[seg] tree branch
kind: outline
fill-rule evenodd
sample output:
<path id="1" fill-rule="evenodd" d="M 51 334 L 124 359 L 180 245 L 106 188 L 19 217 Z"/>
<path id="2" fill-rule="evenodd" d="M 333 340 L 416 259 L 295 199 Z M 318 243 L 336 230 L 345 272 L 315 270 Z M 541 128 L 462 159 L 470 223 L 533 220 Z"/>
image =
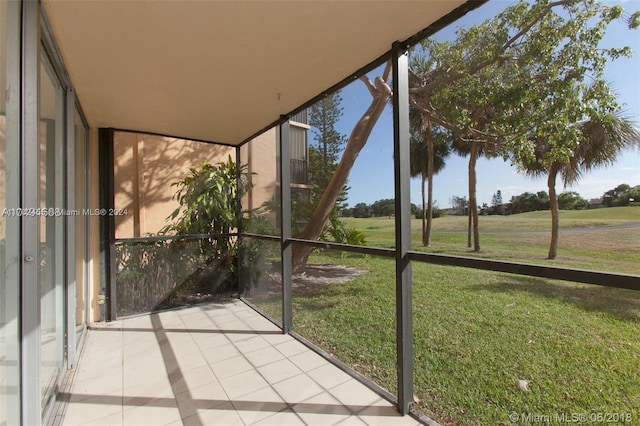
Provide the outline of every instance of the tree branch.
<path id="1" fill-rule="evenodd" d="M 391 61 L 387 61 L 385 68 L 382 75 L 382 79 L 386 82 L 390 81 L 389 80 L 389 77 L 392 70 Z"/>
<path id="2" fill-rule="evenodd" d="M 375 79 L 376 83 L 372 83 L 366 75 L 362 75 L 359 79 L 363 82 L 371 94 L 375 99 L 379 94 L 378 80 L 383 81 L 388 89 L 388 84 L 390 74 L 392 69 L 390 60 L 388 61 L 385 66 L 382 76 Z"/>
<path id="3" fill-rule="evenodd" d="M 449 130 L 453 130 L 453 126 L 448 122 L 442 118 L 434 115 L 433 111 L 426 108 L 421 105 L 417 100 L 412 97 L 409 98 L 411 104 L 419 111 L 430 121 L 443 127 Z"/>
<path id="4" fill-rule="evenodd" d="M 376 88 L 375 87 L 366 75 L 362 75 L 359 79 L 364 83 L 371 95 L 375 98 L 377 94 L 376 92 Z"/>
<path id="5" fill-rule="evenodd" d="M 437 86 L 452 83 L 468 75 L 473 75 L 485 68 L 499 62 L 511 60 L 512 58 L 507 55 L 500 55 L 482 62 L 465 71 L 461 71 L 454 74 L 448 74 L 452 67 L 440 75 L 445 76 L 440 79 L 434 78 L 435 76 L 431 75 L 428 83 L 423 86 L 414 89 L 414 93 L 421 92 L 430 93 Z M 553 8 L 574 3 L 578 0 L 560 0 L 549 4 L 542 9 L 539 14 L 534 17 L 525 27 L 503 44 L 502 51 L 504 52 L 515 45 L 517 41 L 530 31 L 532 27 L 546 16 Z"/>

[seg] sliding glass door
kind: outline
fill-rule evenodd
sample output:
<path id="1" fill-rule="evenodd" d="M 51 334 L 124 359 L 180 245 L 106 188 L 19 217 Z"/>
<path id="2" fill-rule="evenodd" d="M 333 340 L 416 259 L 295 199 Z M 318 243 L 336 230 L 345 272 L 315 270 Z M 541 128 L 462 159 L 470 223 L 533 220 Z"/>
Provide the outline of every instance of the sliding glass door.
<path id="1" fill-rule="evenodd" d="M 62 210 L 65 206 L 65 164 L 64 121 L 65 93 L 47 56 L 42 54 L 40 66 L 40 91 L 39 110 L 40 116 L 38 170 L 39 199 L 39 223 L 38 236 L 40 244 L 39 262 L 40 310 L 41 342 L 40 347 L 40 379 L 42 406 L 45 410 L 55 392 L 64 365 L 65 331 L 65 216 Z"/>
<path id="2" fill-rule="evenodd" d="M 20 69 L 20 41 L 21 3 L 16 1 L 0 1 L 0 235 L 0 425 L 18 424 L 20 417 L 20 337 L 19 333 L 20 301 L 20 233 L 19 218 L 11 214 L 11 210 L 19 206 L 20 196 L 20 101 L 19 97 Z"/>

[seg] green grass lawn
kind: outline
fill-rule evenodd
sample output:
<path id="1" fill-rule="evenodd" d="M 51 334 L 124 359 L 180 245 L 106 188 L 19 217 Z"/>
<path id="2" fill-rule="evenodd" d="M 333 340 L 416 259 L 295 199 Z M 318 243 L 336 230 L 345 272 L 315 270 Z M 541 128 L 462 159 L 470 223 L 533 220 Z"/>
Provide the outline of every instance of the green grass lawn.
<path id="1" fill-rule="evenodd" d="M 636 425 L 640 419 L 640 296 L 637 292 L 458 268 L 413 263 L 413 283 L 415 390 L 419 408 L 442 424 L 474 425 L 509 424 L 508 415 L 513 412 L 537 414 L 610 412 L 630 413 Z M 361 373 L 392 392 L 396 392 L 395 353 L 395 298 L 393 261 L 387 259 L 350 255 L 341 257 L 324 253 L 313 256 L 311 262 L 336 263 L 370 271 L 348 283 L 294 289 L 294 329 Z M 530 392 L 522 392 L 516 388 L 516 380 L 528 380 Z"/>
<path id="2" fill-rule="evenodd" d="M 640 295 L 634 292 L 478 271 L 464 271 L 414 263 L 414 305 L 416 393 L 425 412 L 444 423 L 452 420 L 461 424 L 489 424 L 508 423 L 507 413 L 537 413 L 628 412 L 639 422 L 640 390 Z M 522 392 L 516 388 L 516 380 L 529 380 L 531 392 Z"/>
<path id="3" fill-rule="evenodd" d="M 511 424 L 509 414 L 557 415 L 615 413 L 627 424 L 640 424 L 640 293 L 635 291 L 413 262 L 414 384 L 418 407 L 441 424 L 460 425 L 478 425 Z M 294 287 L 294 330 L 391 392 L 396 393 L 395 319 L 395 284 L 393 259 L 324 251 L 311 255 L 309 262 L 350 266 L 366 273 L 344 284 L 322 284 Z M 483 251 L 477 255 L 466 250 L 466 218 L 448 217 L 434 221 L 434 251 L 612 271 L 638 273 L 640 261 L 640 231 L 637 225 L 620 229 L 599 227 L 630 224 L 639 220 L 640 209 L 621 208 L 578 212 L 561 212 L 563 231 L 558 260 L 551 262 L 544 259 L 548 237 L 543 231 L 548 230 L 546 211 L 506 217 L 481 217 Z M 393 235 L 393 219 L 348 219 L 349 224 L 366 232 L 371 245 L 388 247 Z M 277 319 L 280 315 L 280 301 L 274 293 L 255 300 L 258 305 Z M 515 386 L 518 380 L 529 381 L 529 392 L 521 391 Z M 414 221 L 414 238 L 419 239 L 420 222 Z"/>
<path id="4" fill-rule="evenodd" d="M 481 251 L 476 253 L 467 248 L 467 217 L 449 216 L 433 219 L 432 246 L 428 248 L 421 246 L 421 220 L 412 219 L 412 249 L 420 251 L 515 261 L 556 266 L 624 273 L 640 274 L 640 208 L 626 207 L 591 210 L 560 212 L 560 230 L 558 258 L 552 261 L 546 259 L 550 237 L 550 212 L 544 211 L 505 216 L 481 216 L 479 222 Z M 369 246 L 384 247 L 394 247 L 394 218 L 342 218 L 347 224 L 364 232 Z"/>

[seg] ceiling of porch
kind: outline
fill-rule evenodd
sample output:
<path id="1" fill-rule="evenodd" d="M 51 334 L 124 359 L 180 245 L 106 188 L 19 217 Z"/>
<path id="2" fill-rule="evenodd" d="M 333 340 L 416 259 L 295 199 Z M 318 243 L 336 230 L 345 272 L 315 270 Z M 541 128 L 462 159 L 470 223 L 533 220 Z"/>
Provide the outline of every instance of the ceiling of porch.
<path id="1" fill-rule="evenodd" d="M 45 8 L 64 60 L 87 118 L 91 126 L 136 130 L 236 145 L 342 80 L 388 51 L 395 40 L 405 40 L 463 4 L 464 0 L 414 1 L 175 1 L 80 1 L 44 0 Z"/>

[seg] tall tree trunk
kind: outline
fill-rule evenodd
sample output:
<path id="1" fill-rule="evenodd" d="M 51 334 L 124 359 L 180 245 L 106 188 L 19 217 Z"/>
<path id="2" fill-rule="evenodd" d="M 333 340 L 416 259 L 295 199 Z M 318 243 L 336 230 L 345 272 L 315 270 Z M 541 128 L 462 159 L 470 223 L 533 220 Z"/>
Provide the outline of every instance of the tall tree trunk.
<path id="1" fill-rule="evenodd" d="M 423 174 L 421 174 L 421 185 L 422 207 L 422 242 L 423 246 L 427 247 L 427 227 L 426 223 L 427 211 L 427 205 L 425 189 L 426 180 L 426 176 Z"/>
<path id="2" fill-rule="evenodd" d="M 425 246 L 430 248 L 431 244 L 431 237 L 433 217 L 433 202 L 432 198 L 433 188 L 433 176 L 429 176 L 428 183 L 428 199 L 427 204 L 426 227 L 426 239 Z"/>
<path id="3" fill-rule="evenodd" d="M 470 248 L 472 247 L 472 218 L 471 211 L 468 203 L 467 208 L 467 216 L 468 220 L 467 235 L 467 247 Z"/>
<path id="4" fill-rule="evenodd" d="M 476 191 L 477 182 L 476 179 L 476 165 L 478 154 L 478 146 L 477 142 L 472 142 L 470 154 L 468 175 L 469 193 L 469 207 L 470 217 L 472 218 L 473 230 L 473 248 L 475 252 L 480 251 L 480 244 L 478 224 L 478 215 Z"/>
<path id="5" fill-rule="evenodd" d="M 431 237 L 432 221 L 433 217 L 432 213 L 433 201 L 433 180 L 435 157 L 435 152 L 431 128 L 431 124 L 429 121 L 427 128 L 427 132 L 426 137 L 428 153 L 428 168 L 427 172 L 428 186 L 427 219 L 426 237 L 424 245 L 427 247 L 431 247 Z"/>
<path id="6" fill-rule="evenodd" d="M 555 187 L 558 172 L 556 168 L 552 166 L 549 171 L 549 174 L 547 182 L 548 188 L 552 222 L 551 231 L 551 239 L 549 248 L 548 259 L 555 259 L 557 255 L 557 249 L 559 234 L 559 206 Z"/>
<path id="7" fill-rule="evenodd" d="M 387 83 L 390 68 L 388 64 L 383 76 L 375 78 L 375 87 L 366 77 L 362 77 L 373 98 L 371 104 L 353 128 L 340 161 L 305 228 L 299 236 L 300 239 L 315 240 L 320 236 L 327 222 L 359 153 L 366 143 L 371 132 L 392 95 L 391 89 Z M 292 252 L 292 265 L 295 270 L 305 263 L 313 248 L 308 246 L 294 245 Z"/>

